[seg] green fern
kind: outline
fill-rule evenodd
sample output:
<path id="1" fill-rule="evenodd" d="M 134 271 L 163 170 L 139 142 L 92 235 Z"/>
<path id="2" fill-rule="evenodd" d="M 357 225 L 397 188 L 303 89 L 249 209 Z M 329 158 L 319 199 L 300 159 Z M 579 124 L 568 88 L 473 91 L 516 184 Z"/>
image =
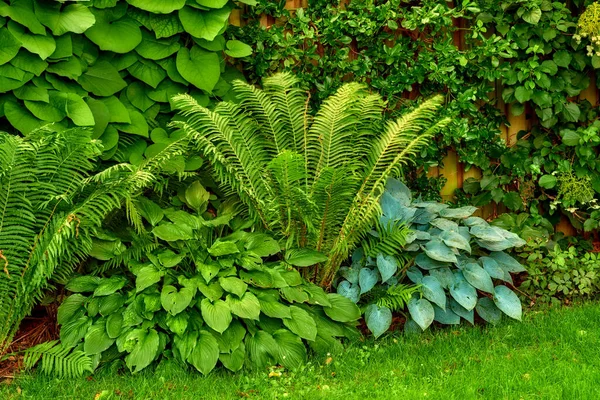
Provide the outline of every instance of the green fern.
<path id="1" fill-rule="evenodd" d="M 99 142 L 90 140 L 90 131 L 80 128 L 58 132 L 45 129 L 34 132 L 23 138 L 0 132 L 0 251 L 2 255 L 4 277 L 0 281 L 0 354 L 5 351 L 18 327 L 20 322 L 30 311 L 52 279 L 65 280 L 86 257 L 92 246 L 93 233 L 111 211 L 121 207 L 122 203 L 139 194 L 145 188 L 156 182 L 158 174 L 167 167 L 172 159 L 188 150 L 188 138 L 184 136 L 168 146 L 155 156 L 135 166 L 124 164 L 115 165 L 95 175 L 88 176 L 94 167 L 94 158 L 100 154 Z"/>
<path id="2" fill-rule="evenodd" d="M 419 286 L 399 284 L 390 287 L 376 299 L 375 303 L 380 307 L 386 307 L 393 311 L 400 311 L 404 309 L 414 294 L 421 292 Z"/>
<path id="3" fill-rule="evenodd" d="M 23 364 L 26 370 L 30 369 L 37 365 L 43 374 L 54 375 L 60 378 L 75 378 L 83 376 L 86 372 L 93 373 L 92 359 L 82 351 L 71 348 L 65 348 L 57 341 L 49 341 L 30 348 L 24 351 Z"/>
<path id="4" fill-rule="evenodd" d="M 402 254 L 403 249 L 406 244 L 406 240 L 410 230 L 408 227 L 403 224 L 390 222 L 390 224 L 386 226 L 380 224 L 376 225 L 376 235 L 367 235 L 362 245 L 366 256 L 376 257 L 379 254 Z"/>
<path id="5" fill-rule="evenodd" d="M 435 122 L 437 111 L 443 103 L 443 96 L 435 96 L 396 120 L 384 124 L 383 115 L 385 104 L 379 95 L 371 93 L 362 85 L 354 83 L 344 85 L 324 103 L 316 114 L 308 113 L 308 96 L 300 89 L 298 79 L 291 74 L 282 73 L 263 80 L 263 90 L 239 81 L 232 83 L 239 97 L 239 104 L 221 103 L 213 111 L 201 106 L 189 95 L 175 96 L 174 103 L 185 120 L 173 122 L 173 126 L 184 130 L 211 163 L 215 178 L 221 185 L 225 193 L 236 193 L 248 209 L 249 214 L 268 230 L 279 233 L 287 248 L 306 247 L 318 250 L 328 255 L 328 262 L 313 267 L 311 274 L 321 286 L 328 287 L 351 249 L 357 246 L 374 224 L 380 211 L 379 201 L 387 179 L 399 172 L 434 134 L 448 123 L 447 119 Z M 398 232 L 396 237 L 389 237 L 389 246 L 395 247 L 403 239 Z"/>

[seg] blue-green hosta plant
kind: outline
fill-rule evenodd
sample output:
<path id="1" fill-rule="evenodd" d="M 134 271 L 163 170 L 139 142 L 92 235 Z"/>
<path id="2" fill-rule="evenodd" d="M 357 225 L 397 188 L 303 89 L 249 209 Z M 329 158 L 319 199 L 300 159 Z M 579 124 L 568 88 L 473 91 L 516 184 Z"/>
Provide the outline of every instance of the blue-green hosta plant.
<path id="1" fill-rule="evenodd" d="M 308 346 L 317 351 L 333 351 L 340 348 L 339 338 L 356 336 L 357 332 L 354 326 L 361 313 L 353 302 L 338 294 L 328 294 L 320 287 L 303 280 L 297 270 L 279 261 L 280 245 L 266 234 L 246 231 L 250 224 L 236 216 L 236 207 L 229 201 L 220 202 L 217 209 L 209 205 L 211 196 L 199 182 L 193 182 L 167 205 L 145 198 L 138 200 L 129 218 L 138 219 L 137 227 L 104 232 L 95 239 L 92 254 L 98 259 L 93 268 L 96 273 L 75 277 L 65 286 L 72 294 L 63 301 L 58 312 L 61 345 L 90 358 L 92 370 L 103 362 L 123 363 L 133 372 L 139 371 L 164 357 L 173 358 L 207 375 L 218 363 L 232 371 L 240 370 L 245 365 L 251 367 L 279 364 L 289 368 L 297 367 L 306 360 Z"/>
<path id="2" fill-rule="evenodd" d="M 400 225 L 410 229 L 405 238 L 405 243 L 401 251 L 383 251 L 371 252 L 368 241 L 364 251 L 356 251 L 351 267 L 341 269 L 341 279 L 336 287 L 339 293 L 357 302 L 374 290 L 380 290 L 382 286 L 388 292 L 399 291 L 398 282 L 403 283 L 406 278 L 418 288 L 420 294 L 410 292 L 410 286 L 404 286 L 402 290 L 410 318 L 406 328 L 426 329 L 435 321 L 444 324 L 459 324 L 462 318 L 474 324 L 476 312 L 483 320 L 495 324 L 505 315 L 520 320 L 522 309 L 518 296 L 506 285 L 512 285 L 511 273 L 525 272 L 525 267 L 504 251 L 526 244 L 523 240 L 513 233 L 489 224 L 482 218 L 471 216 L 477 209 L 473 207 L 452 208 L 447 204 L 414 201 L 408 188 L 399 181 L 390 179 L 381 200 L 382 213 L 378 229 L 372 232 L 370 243 L 382 242 L 381 231 L 387 226 Z M 369 304 L 365 311 L 366 323 L 377 337 L 389 328 L 392 316 L 391 308 L 379 300 Z M 390 298 L 381 295 L 375 298 Z"/>

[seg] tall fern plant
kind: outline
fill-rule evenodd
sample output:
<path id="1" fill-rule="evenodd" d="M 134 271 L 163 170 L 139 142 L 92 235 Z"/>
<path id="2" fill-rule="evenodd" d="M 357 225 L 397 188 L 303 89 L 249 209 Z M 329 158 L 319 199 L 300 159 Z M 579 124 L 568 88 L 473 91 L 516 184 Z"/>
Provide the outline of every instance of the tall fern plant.
<path id="1" fill-rule="evenodd" d="M 240 103 L 220 102 L 213 111 L 201 106 L 190 95 L 180 95 L 174 98 L 175 106 L 181 110 L 182 121 L 174 121 L 173 126 L 184 130 L 193 138 L 212 165 L 216 177 L 225 189 L 236 193 L 247 206 L 251 215 L 266 229 L 277 232 L 286 239 L 288 248 L 311 248 L 327 254 L 327 260 L 309 270 L 311 279 L 325 287 L 329 286 L 341 264 L 374 224 L 380 212 L 379 200 L 388 177 L 399 173 L 401 169 L 434 134 L 449 121 L 436 121 L 436 112 L 444 102 L 441 96 L 433 97 L 394 121 L 384 122 L 385 103 L 378 94 L 370 93 L 362 84 L 350 83 L 343 86 L 323 104 L 315 115 L 309 114 L 308 95 L 299 88 L 299 82 L 293 75 L 282 73 L 263 80 L 262 90 L 238 80 L 233 84 Z"/>
<path id="2" fill-rule="evenodd" d="M 187 147 L 187 137 L 174 142 L 156 156 L 135 167 L 128 164 L 115 165 L 96 175 L 90 175 L 94 168 L 94 158 L 99 154 L 98 143 L 90 139 L 90 132 L 83 129 L 75 129 L 57 133 L 44 129 L 30 134 L 26 137 L 19 137 L 0 132 L 0 355 L 5 351 L 21 321 L 31 310 L 52 278 L 65 278 L 86 256 L 91 248 L 91 239 L 94 229 L 100 225 L 107 214 L 154 182 L 157 174 L 171 158 L 182 153 Z"/>

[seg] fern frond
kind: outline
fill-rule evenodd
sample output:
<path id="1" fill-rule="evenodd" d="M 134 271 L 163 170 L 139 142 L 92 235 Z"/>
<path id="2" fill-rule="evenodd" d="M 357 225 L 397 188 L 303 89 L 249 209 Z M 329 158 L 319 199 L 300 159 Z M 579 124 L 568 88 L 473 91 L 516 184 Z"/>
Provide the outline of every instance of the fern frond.
<path id="1" fill-rule="evenodd" d="M 375 225 L 377 236 L 367 235 L 362 245 L 366 256 L 376 257 L 379 254 L 397 254 L 401 253 L 403 248 L 406 244 L 406 240 L 410 230 L 405 224 L 395 224 L 391 222 L 388 226 L 380 224 Z"/>
<path id="2" fill-rule="evenodd" d="M 399 284 L 394 286 L 389 287 L 384 294 L 383 294 L 376 300 L 376 304 L 381 307 L 386 307 L 393 311 L 400 311 L 404 309 L 414 294 L 420 292 L 420 286 Z"/>
<path id="3" fill-rule="evenodd" d="M 86 372 L 93 373 L 92 363 L 92 359 L 83 351 L 70 348 L 65 348 L 57 341 L 49 341 L 30 348 L 24 351 L 23 363 L 26 370 L 31 369 L 38 364 L 41 372 L 47 375 L 54 375 L 60 378 L 77 378 L 83 376 Z"/>

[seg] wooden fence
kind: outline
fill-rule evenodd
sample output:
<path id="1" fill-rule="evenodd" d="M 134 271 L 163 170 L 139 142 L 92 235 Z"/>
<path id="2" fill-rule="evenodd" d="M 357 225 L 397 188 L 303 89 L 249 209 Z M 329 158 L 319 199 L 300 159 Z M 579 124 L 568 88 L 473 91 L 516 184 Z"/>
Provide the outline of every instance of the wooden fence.
<path id="1" fill-rule="evenodd" d="M 427 174 L 434 177 L 443 176 L 448 179 L 440 194 L 444 200 L 453 200 L 455 189 L 462 188 L 464 180 L 470 178 L 481 178 L 481 171 L 477 168 L 472 167 L 467 171 L 462 163 L 458 159 L 458 155 L 454 150 L 450 150 L 443 160 L 442 167 L 432 167 Z M 504 103 L 501 96 L 502 88 L 498 81 L 493 97 L 497 98 L 497 105 L 506 116 L 508 121 L 500 127 L 502 137 L 510 147 L 516 143 L 517 134 L 521 131 L 529 131 L 536 122 L 535 112 L 527 108 L 520 116 L 512 116 L 509 111 L 509 105 Z M 593 105 L 599 105 L 600 95 L 598 88 L 595 84 L 596 80 L 593 75 L 590 80 L 590 86 L 580 94 L 577 98 L 587 100 Z M 308 0 L 286 0 L 286 9 L 291 11 L 308 7 Z M 480 209 L 480 215 L 485 218 L 495 215 L 503 211 L 503 207 L 487 206 Z M 562 221 L 557 225 L 556 229 L 569 235 L 576 232 L 565 216 Z M 230 19 L 230 24 L 237 26 L 244 26 L 242 10 L 233 10 Z M 464 48 L 464 30 L 457 30 L 454 39 L 455 45 L 460 49 Z M 262 16 L 259 23 L 266 28 L 274 24 L 276 20 L 269 16 Z M 351 0 L 341 0 L 341 6 Z"/>

